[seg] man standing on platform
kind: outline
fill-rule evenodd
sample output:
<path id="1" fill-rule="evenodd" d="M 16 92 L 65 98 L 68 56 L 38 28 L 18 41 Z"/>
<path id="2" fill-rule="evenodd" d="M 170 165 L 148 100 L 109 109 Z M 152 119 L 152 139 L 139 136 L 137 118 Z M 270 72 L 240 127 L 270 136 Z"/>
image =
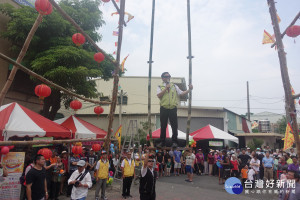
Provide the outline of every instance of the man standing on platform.
<path id="1" fill-rule="evenodd" d="M 127 151 L 127 157 L 123 160 L 121 165 L 122 171 L 123 177 L 122 175 L 123 181 L 123 191 L 122 195 L 124 199 L 129 198 L 127 197 L 132 197 L 130 193 L 130 190 L 133 178 L 135 178 L 135 163 L 133 159 L 131 159 L 131 152 L 129 151 Z"/>
<path id="2" fill-rule="evenodd" d="M 163 83 L 157 87 L 157 96 L 160 100 L 160 115 L 161 129 L 161 133 L 160 137 L 161 141 L 157 146 L 158 147 L 164 147 L 165 145 L 166 133 L 167 124 L 169 119 L 172 129 L 172 147 L 174 148 L 178 147 L 177 146 L 178 124 L 177 115 L 178 95 L 183 96 L 189 93 L 189 91 L 193 89 L 193 85 L 189 85 L 189 89 L 185 91 L 180 90 L 178 86 L 170 82 L 170 78 L 171 78 L 170 74 L 168 72 L 164 72 L 161 76 Z"/>

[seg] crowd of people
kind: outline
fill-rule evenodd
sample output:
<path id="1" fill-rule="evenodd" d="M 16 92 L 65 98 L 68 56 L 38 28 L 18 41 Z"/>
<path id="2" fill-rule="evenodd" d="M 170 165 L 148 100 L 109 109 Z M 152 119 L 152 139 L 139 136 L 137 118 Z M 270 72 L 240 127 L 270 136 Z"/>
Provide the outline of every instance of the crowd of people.
<path id="1" fill-rule="evenodd" d="M 91 149 L 83 147 L 82 153 L 78 155 L 70 154 L 65 150 L 58 153 L 57 149 L 52 149 L 52 157 L 47 160 L 41 155 L 36 155 L 35 158 L 27 163 L 22 178 L 22 190 L 21 199 L 41 199 L 45 198 L 57 200 L 61 194 L 68 196 L 72 199 L 85 199 L 88 193 L 88 189 L 95 185 L 95 200 L 106 200 L 106 192 L 107 179 L 113 174 L 117 173 L 115 177 L 123 179 L 123 187 L 122 196 L 124 199 L 132 197 L 130 190 L 133 180 L 140 180 L 140 189 L 141 199 L 148 199 L 150 193 L 151 199 L 155 199 L 155 188 L 147 191 L 141 185 L 146 184 L 148 182 L 155 186 L 156 180 L 165 177 L 187 175 L 186 182 L 193 182 L 193 178 L 194 174 L 200 176 L 206 175 L 218 177 L 219 184 L 223 184 L 230 177 L 240 178 L 243 184 L 248 181 L 261 180 L 284 180 L 289 179 L 289 174 L 293 173 L 295 179 L 299 178 L 299 165 L 296 153 L 293 148 L 286 152 L 281 150 L 276 152 L 272 151 L 268 146 L 263 149 L 259 148 L 252 150 L 248 149 L 239 149 L 208 150 L 186 148 L 184 149 L 176 148 L 157 150 L 146 147 L 138 149 L 129 148 L 131 149 L 121 154 L 103 151 L 95 152 Z M 119 173 L 116 168 L 120 169 Z"/>

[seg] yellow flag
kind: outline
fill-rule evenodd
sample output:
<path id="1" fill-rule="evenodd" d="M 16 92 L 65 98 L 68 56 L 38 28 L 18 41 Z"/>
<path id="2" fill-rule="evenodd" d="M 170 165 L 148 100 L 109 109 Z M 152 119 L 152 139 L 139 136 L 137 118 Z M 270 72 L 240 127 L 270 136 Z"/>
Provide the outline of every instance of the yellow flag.
<path id="1" fill-rule="evenodd" d="M 284 146 L 283 150 L 285 150 L 291 147 L 292 147 L 292 146 L 294 142 L 294 138 L 292 129 L 290 123 L 288 123 L 286 127 L 285 137 L 281 140 L 284 140 Z"/>
<path id="2" fill-rule="evenodd" d="M 121 64 L 121 68 L 122 72 L 124 72 L 124 68 L 125 62 L 129 55 L 129 53 L 123 60 Z"/>
<path id="3" fill-rule="evenodd" d="M 264 30 L 263 38 L 262 43 L 263 44 L 274 43 L 275 41 L 271 35 L 266 31 Z"/>
<path id="4" fill-rule="evenodd" d="M 278 14 L 276 14 L 277 16 L 278 23 L 282 22 L 281 21 L 281 20 Z"/>
<path id="5" fill-rule="evenodd" d="M 119 150 L 121 150 L 121 141 L 122 129 L 122 125 L 120 125 L 120 126 L 116 132 L 115 135 L 115 137 L 118 141 L 119 146 Z"/>
<path id="6" fill-rule="evenodd" d="M 295 95 L 295 92 L 292 86 L 291 85 L 291 89 L 292 95 Z M 295 106 L 297 103 L 295 99 L 294 102 Z"/>

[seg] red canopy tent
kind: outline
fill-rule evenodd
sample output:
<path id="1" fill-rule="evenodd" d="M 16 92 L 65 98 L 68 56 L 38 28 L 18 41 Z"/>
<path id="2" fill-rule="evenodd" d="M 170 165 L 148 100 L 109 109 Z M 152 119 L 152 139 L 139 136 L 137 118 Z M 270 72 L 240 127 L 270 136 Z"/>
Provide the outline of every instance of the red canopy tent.
<path id="1" fill-rule="evenodd" d="M 71 132 L 67 129 L 52 121 L 14 102 L 14 103 L 7 104 L 0 107 L 0 141 L 6 141 L 10 138 L 15 136 L 18 137 L 23 137 L 27 136 L 30 137 L 43 137 L 66 138 L 71 138 Z"/>
<path id="2" fill-rule="evenodd" d="M 55 122 L 68 129 L 72 131 L 72 138 L 80 139 L 87 138 L 104 138 L 107 134 L 107 132 L 98 127 L 87 122 L 75 116 L 70 116 L 55 121 Z"/>
<path id="3" fill-rule="evenodd" d="M 206 126 L 191 133 L 190 132 L 190 136 L 192 136 L 194 141 L 202 140 L 207 139 L 221 139 L 233 141 L 233 142 L 238 143 L 238 138 L 233 136 L 228 133 L 217 128 L 211 125 L 208 125 Z"/>

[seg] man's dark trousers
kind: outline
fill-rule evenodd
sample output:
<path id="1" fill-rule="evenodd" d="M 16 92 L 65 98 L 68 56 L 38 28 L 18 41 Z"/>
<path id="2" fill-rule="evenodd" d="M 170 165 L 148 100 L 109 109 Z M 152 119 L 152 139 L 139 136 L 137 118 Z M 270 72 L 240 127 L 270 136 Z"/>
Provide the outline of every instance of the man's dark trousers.
<path id="1" fill-rule="evenodd" d="M 122 196 L 129 196 L 130 194 L 130 190 L 133 178 L 133 176 L 129 176 L 131 177 L 125 177 L 123 180 L 123 191 Z"/>
<path id="2" fill-rule="evenodd" d="M 167 109 L 163 107 L 160 107 L 160 115 L 161 129 L 161 133 L 160 138 L 163 143 L 165 142 L 166 134 L 166 130 L 168 122 L 168 118 L 169 119 L 172 130 L 172 142 L 173 142 L 177 143 L 178 129 L 177 111 L 177 109 L 176 107 L 172 109 Z"/>

